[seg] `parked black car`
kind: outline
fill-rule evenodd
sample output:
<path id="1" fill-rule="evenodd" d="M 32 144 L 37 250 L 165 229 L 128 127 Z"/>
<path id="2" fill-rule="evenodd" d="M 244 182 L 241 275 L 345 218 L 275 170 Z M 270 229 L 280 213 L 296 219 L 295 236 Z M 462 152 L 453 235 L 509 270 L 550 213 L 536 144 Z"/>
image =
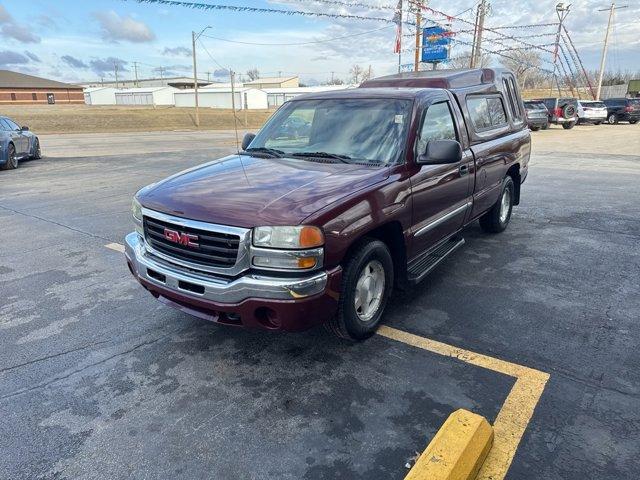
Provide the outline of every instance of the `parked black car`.
<path id="1" fill-rule="evenodd" d="M 633 125 L 640 120 L 640 99 L 628 98 L 611 98 L 603 100 L 607 108 L 607 122 L 610 124 L 615 124 L 621 121 L 626 121 Z"/>
<path id="2" fill-rule="evenodd" d="M 577 118 L 578 102 L 576 98 L 560 98 L 551 97 L 547 98 L 536 99 L 536 100 L 544 103 L 549 113 L 548 114 L 549 123 L 560 125 L 565 129 L 571 129 L 576 125 L 578 117 Z"/>
<path id="3" fill-rule="evenodd" d="M 544 103 L 540 101 L 524 101 L 527 124 L 532 131 L 536 131 L 541 129 L 547 129 L 549 124 L 549 113 Z"/>

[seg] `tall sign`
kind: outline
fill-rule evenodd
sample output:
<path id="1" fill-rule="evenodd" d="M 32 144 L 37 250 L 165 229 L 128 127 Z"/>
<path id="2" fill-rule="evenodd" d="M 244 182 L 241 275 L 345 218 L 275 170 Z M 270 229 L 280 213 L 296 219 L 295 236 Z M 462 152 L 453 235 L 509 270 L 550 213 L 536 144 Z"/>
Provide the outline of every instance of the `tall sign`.
<path id="1" fill-rule="evenodd" d="M 436 63 L 447 61 L 449 56 L 449 47 L 451 40 L 451 32 L 440 26 L 434 26 L 432 27 L 427 27 L 423 29 L 422 54 L 421 62 Z"/>

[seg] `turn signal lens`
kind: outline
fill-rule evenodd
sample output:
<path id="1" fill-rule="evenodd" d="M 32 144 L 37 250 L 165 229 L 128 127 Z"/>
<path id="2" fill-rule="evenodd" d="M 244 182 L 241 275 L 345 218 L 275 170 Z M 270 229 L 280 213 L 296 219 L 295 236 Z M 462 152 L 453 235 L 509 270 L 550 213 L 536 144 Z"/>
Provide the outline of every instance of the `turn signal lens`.
<path id="1" fill-rule="evenodd" d="M 304 269 L 313 268 L 316 264 L 316 258 L 312 257 L 304 257 L 298 259 L 298 267 Z"/>
<path id="2" fill-rule="evenodd" d="M 320 246 L 324 244 L 324 237 L 322 232 L 319 228 L 311 226 L 306 226 L 301 229 L 299 240 L 299 244 L 301 248 L 311 248 Z"/>

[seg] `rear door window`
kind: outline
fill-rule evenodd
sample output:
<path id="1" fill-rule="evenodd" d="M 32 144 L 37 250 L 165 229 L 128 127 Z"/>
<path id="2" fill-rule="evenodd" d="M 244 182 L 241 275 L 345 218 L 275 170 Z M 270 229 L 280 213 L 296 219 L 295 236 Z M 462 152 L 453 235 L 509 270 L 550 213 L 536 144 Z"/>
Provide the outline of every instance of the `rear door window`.
<path id="1" fill-rule="evenodd" d="M 486 130 L 506 124 L 506 115 L 504 105 L 501 96 L 497 95 L 491 96 L 475 96 L 467 98 L 467 107 L 474 126 L 477 131 Z"/>

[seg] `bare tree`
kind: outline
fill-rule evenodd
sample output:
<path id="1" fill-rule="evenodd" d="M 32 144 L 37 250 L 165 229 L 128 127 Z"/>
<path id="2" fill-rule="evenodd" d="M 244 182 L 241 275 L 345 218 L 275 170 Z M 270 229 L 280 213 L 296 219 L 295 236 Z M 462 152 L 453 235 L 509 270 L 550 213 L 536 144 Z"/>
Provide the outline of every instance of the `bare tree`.
<path id="1" fill-rule="evenodd" d="M 454 69 L 460 69 L 469 68 L 471 57 L 471 51 L 466 51 L 455 57 L 451 58 L 447 64 L 447 68 Z M 482 54 L 480 57 L 480 64 L 476 67 L 481 68 L 490 66 L 491 62 L 491 57 L 487 54 Z"/>
<path id="2" fill-rule="evenodd" d="M 328 80 L 326 83 L 326 85 L 344 85 L 344 81 L 342 79 L 336 78 L 335 78 Z"/>
<path id="3" fill-rule="evenodd" d="M 516 49 L 505 53 L 506 57 L 501 57 L 501 64 L 513 72 L 517 79 L 520 85 L 524 86 L 529 75 L 540 67 L 541 61 L 539 53 L 534 50 L 528 49 Z"/>
<path id="4" fill-rule="evenodd" d="M 255 67 L 246 72 L 246 74 L 249 78 L 251 82 L 252 81 L 259 79 L 257 78 L 260 78 L 260 74 L 257 68 Z"/>
<path id="5" fill-rule="evenodd" d="M 364 72 L 363 68 L 359 65 L 358 64 L 354 64 L 351 68 L 349 72 L 351 77 L 350 78 L 351 83 L 355 84 L 359 84 L 363 80 Z"/>
<path id="6" fill-rule="evenodd" d="M 375 76 L 375 75 L 370 65 L 369 64 L 368 68 L 363 71 L 362 76 L 362 81 L 364 81 L 369 80 Z"/>

